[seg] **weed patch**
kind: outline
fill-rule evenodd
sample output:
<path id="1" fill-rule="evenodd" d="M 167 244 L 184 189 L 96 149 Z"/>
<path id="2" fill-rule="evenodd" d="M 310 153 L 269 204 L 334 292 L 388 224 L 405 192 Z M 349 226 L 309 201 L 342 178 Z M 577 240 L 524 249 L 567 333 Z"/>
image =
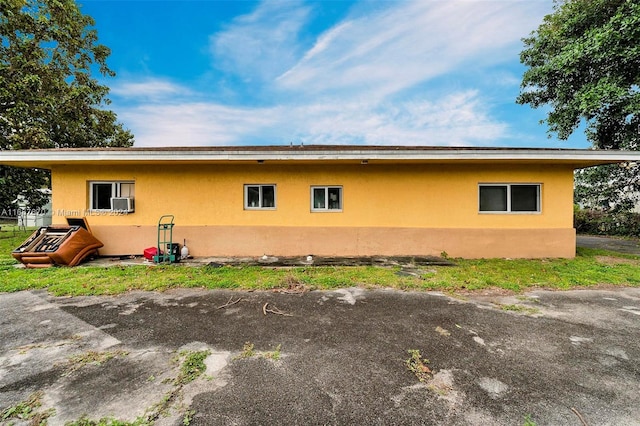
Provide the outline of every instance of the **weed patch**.
<path id="1" fill-rule="evenodd" d="M 251 342 L 246 342 L 243 346 L 243 348 L 240 354 L 235 357 L 234 359 L 240 359 L 253 357 L 255 354 L 254 348 L 254 344 L 250 343 Z"/>
<path id="2" fill-rule="evenodd" d="M 408 370 L 416 376 L 420 382 L 425 382 L 429 380 L 432 376 L 432 371 L 427 365 L 430 361 L 427 359 L 422 357 L 419 350 L 415 349 L 408 350 L 409 356 L 411 357 L 404 362 Z"/>
<path id="3" fill-rule="evenodd" d="M 29 425 L 46 425 L 46 419 L 54 415 L 56 410 L 50 409 L 40 413 L 41 401 L 43 394 L 41 390 L 30 395 L 28 399 L 3 410 L 0 416 L 0 421 L 4 422 L 9 420 L 9 424 L 13 424 L 12 420 L 16 420 L 29 421 Z"/>
<path id="4" fill-rule="evenodd" d="M 533 420 L 532 419 L 531 415 L 528 414 L 524 416 L 524 421 L 523 426 L 537 426 L 537 423 Z"/>
<path id="5" fill-rule="evenodd" d="M 281 358 L 281 344 L 277 345 L 273 351 L 256 351 L 253 343 L 246 342 L 243 347 L 242 351 L 235 357 L 234 356 L 233 360 L 250 358 L 255 356 L 256 357 L 268 359 L 276 361 Z"/>
<path id="6" fill-rule="evenodd" d="M 185 414 L 183 418 L 182 423 L 184 426 L 188 426 L 190 425 L 194 415 L 195 415 L 195 411 L 193 410 L 188 410 Z"/>
<path id="7" fill-rule="evenodd" d="M 65 426 L 149 426 L 153 424 L 146 419 L 144 418 L 138 418 L 132 422 L 123 421 L 110 417 L 105 417 L 98 420 L 92 420 L 85 416 L 84 416 L 79 419 L 75 421 L 66 423 Z"/>
<path id="8" fill-rule="evenodd" d="M 99 366 L 116 357 L 122 357 L 129 354 L 125 351 L 120 350 L 116 351 L 112 351 L 102 352 L 90 351 L 68 358 L 66 375 L 71 374 L 87 365 L 94 365 Z"/>
<path id="9" fill-rule="evenodd" d="M 184 359 L 181 365 L 179 376 L 175 380 L 175 384 L 183 385 L 191 382 L 201 375 L 206 370 L 206 366 L 204 360 L 210 355 L 211 351 L 209 350 L 202 351 L 185 351 L 180 354 Z"/>
<path id="10" fill-rule="evenodd" d="M 162 399 L 153 405 L 149 410 L 150 414 L 147 416 L 147 420 L 151 425 L 158 419 L 162 416 L 168 416 L 170 408 L 174 401 L 181 395 L 182 385 L 180 385 L 165 394 Z"/>
<path id="11" fill-rule="evenodd" d="M 528 302 L 537 304 L 541 303 L 539 299 L 535 297 L 524 296 L 520 295 L 522 296 L 516 296 L 517 299 L 524 302 Z"/>
<path id="12" fill-rule="evenodd" d="M 267 359 L 275 360 L 279 360 L 281 357 L 281 345 L 277 345 L 274 351 L 270 351 L 261 353 L 262 356 Z"/>
<path id="13" fill-rule="evenodd" d="M 513 304 L 502 304 L 504 305 L 499 305 L 501 310 L 506 311 L 508 311 L 520 313 L 531 315 L 539 314 L 540 310 L 536 308 L 529 307 L 521 305 Z"/>
<path id="14" fill-rule="evenodd" d="M 152 413 L 147 416 L 147 420 L 152 424 L 163 415 L 167 415 L 175 401 L 180 399 L 182 394 L 182 390 L 185 385 L 192 382 L 200 376 L 206 371 L 206 365 L 204 362 L 210 354 L 210 350 L 204 350 L 200 351 L 183 351 L 178 354 L 177 361 L 182 360 L 179 373 L 173 380 L 168 381 L 174 385 L 174 388 L 165 394 L 161 400 L 152 406 L 149 411 Z M 191 411 L 185 411 L 183 419 L 183 424 L 189 425 L 195 412 Z"/>

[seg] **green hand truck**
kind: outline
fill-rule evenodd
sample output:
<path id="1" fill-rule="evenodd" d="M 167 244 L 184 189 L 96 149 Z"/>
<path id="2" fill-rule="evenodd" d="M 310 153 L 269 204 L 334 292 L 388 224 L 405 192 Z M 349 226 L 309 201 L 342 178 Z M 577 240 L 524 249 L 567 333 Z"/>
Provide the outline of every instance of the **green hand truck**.
<path id="1" fill-rule="evenodd" d="M 158 224 L 157 252 L 153 259 L 157 263 L 171 262 L 172 263 L 177 261 L 177 257 L 173 249 L 172 233 L 174 225 L 174 215 L 164 215 L 160 217 Z"/>

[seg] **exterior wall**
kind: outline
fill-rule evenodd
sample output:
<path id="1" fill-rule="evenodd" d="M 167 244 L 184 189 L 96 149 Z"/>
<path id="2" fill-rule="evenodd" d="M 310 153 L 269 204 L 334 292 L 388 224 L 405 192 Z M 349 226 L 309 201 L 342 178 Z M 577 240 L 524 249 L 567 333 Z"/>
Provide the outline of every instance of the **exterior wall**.
<path id="1" fill-rule="evenodd" d="M 573 169 L 569 166 L 538 165 L 424 164 L 286 163 L 266 162 L 262 164 L 245 162 L 232 164 L 105 166 L 55 166 L 52 171 L 54 223 L 65 223 L 64 216 L 87 216 L 94 233 L 105 245 L 100 254 L 141 254 L 144 248 L 156 245 L 158 220 L 162 214 L 175 214 L 174 241 L 181 243 L 185 238 L 193 256 L 255 256 L 264 254 L 279 255 L 438 255 L 443 251 L 454 257 L 573 257 L 575 253 L 575 232 L 573 228 Z M 478 183 L 541 183 L 541 212 L 530 214 L 495 214 L 478 212 Z M 135 181 L 135 213 L 125 215 L 91 212 L 88 208 L 88 181 L 117 180 Z M 340 185 L 343 189 L 343 210 L 339 212 L 310 212 L 310 185 Z M 262 211 L 243 210 L 244 184 L 277 184 L 276 210 Z"/>

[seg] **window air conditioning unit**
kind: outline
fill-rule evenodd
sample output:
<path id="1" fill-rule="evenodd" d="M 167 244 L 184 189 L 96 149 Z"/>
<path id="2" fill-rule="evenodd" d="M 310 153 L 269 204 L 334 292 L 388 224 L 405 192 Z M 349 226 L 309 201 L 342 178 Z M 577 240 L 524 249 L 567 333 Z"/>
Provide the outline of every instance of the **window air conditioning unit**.
<path id="1" fill-rule="evenodd" d="M 125 212 L 129 213 L 134 212 L 134 199 L 126 197 L 111 197 L 111 210 L 116 211 Z"/>

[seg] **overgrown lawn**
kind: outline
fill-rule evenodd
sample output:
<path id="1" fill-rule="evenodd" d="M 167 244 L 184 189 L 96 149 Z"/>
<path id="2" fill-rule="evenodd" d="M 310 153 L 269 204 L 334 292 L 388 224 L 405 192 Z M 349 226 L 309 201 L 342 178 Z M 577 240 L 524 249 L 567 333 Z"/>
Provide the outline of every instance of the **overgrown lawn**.
<path id="1" fill-rule="evenodd" d="M 564 289 L 602 285 L 636 286 L 640 284 L 640 257 L 590 249 L 578 249 L 576 259 L 508 260 L 504 259 L 456 260 L 457 266 L 434 266 L 422 267 L 420 277 L 398 275 L 399 267 L 360 266 L 356 267 L 305 267 L 285 268 L 261 267 L 231 267 L 187 266 L 180 264 L 166 265 L 62 267 L 35 269 L 16 268 L 10 252 L 22 243 L 32 232 L 1 231 L 0 236 L 0 292 L 10 292 L 31 289 L 46 289 L 55 295 L 92 295 L 115 294 L 133 290 L 145 290 L 162 291 L 173 288 L 238 289 L 244 290 L 286 288 L 294 281 L 308 289 L 327 289 L 356 286 L 367 288 L 389 287 L 398 289 L 451 291 L 491 289 L 504 289 L 519 292 L 534 288 Z"/>

